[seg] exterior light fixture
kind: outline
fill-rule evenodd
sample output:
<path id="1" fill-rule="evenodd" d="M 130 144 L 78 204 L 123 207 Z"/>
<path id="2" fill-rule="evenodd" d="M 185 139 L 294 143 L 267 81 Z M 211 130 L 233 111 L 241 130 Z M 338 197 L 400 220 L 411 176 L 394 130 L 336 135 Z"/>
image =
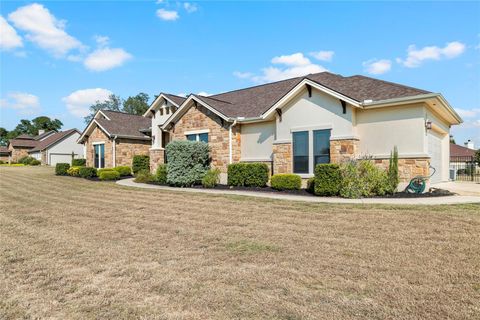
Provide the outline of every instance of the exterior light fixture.
<path id="1" fill-rule="evenodd" d="M 430 120 L 426 120 L 425 124 L 425 128 L 428 130 L 431 130 L 432 128 L 432 122 Z"/>

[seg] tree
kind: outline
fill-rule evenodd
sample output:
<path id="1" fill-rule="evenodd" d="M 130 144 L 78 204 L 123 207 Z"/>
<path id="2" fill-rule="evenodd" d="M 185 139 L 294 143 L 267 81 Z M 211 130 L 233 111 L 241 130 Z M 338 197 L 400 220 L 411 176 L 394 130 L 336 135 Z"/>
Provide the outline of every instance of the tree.
<path id="1" fill-rule="evenodd" d="M 0 127 L 0 146 L 5 146 L 9 143 L 8 142 L 7 136 L 9 131 L 2 127 Z"/>
<path id="2" fill-rule="evenodd" d="M 17 137 L 22 134 L 25 134 L 33 136 L 38 135 L 39 130 L 52 131 L 59 131 L 63 125 L 61 121 L 57 119 L 51 119 L 46 116 L 40 116 L 30 121 L 31 120 L 22 119 L 18 125 L 11 132 L 3 128 L 0 128 L 0 145 L 6 145 L 10 139 L 13 139 Z"/>
<path id="3" fill-rule="evenodd" d="M 123 111 L 127 113 L 139 115 L 142 115 L 148 110 L 149 106 L 148 102 L 149 98 L 149 95 L 145 93 L 141 92 L 135 96 L 131 96 L 127 98 L 128 99 L 124 101 L 123 106 Z"/>
<path id="4" fill-rule="evenodd" d="M 85 117 L 84 119 L 87 124 L 92 120 L 97 111 L 102 110 L 121 111 L 122 101 L 120 97 L 113 94 L 111 94 L 108 99 L 102 102 L 98 101 L 94 104 L 89 107 L 91 114 Z"/>
<path id="5" fill-rule="evenodd" d="M 46 116 L 39 116 L 31 121 L 31 122 L 34 127 L 36 131 L 36 132 L 32 134 L 38 134 L 38 130 L 52 131 L 59 131 L 63 124 L 60 120 L 56 119 L 53 119 L 53 120 Z"/>
<path id="6" fill-rule="evenodd" d="M 452 144 L 456 144 L 455 140 L 453 136 L 454 135 L 451 135 L 449 136 L 450 140 L 451 145 Z"/>
<path id="7" fill-rule="evenodd" d="M 480 167 L 480 149 L 478 149 L 475 153 L 474 160 Z"/>

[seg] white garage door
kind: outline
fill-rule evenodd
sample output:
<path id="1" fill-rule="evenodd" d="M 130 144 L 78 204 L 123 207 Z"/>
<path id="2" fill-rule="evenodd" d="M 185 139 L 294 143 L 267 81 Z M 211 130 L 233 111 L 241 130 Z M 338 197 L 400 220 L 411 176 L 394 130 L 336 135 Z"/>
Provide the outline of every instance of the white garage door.
<path id="1" fill-rule="evenodd" d="M 428 134 L 428 151 L 430 158 L 431 156 L 430 162 L 430 166 L 434 167 L 436 171 L 434 175 L 431 178 L 430 182 L 433 183 L 441 182 L 441 178 L 443 170 L 442 165 L 442 149 L 441 136 L 435 132 L 430 131 Z M 429 173 L 431 174 L 433 172 L 433 171 Z"/>
<path id="2" fill-rule="evenodd" d="M 49 154 L 49 158 L 50 158 L 49 164 L 50 166 L 54 166 L 58 163 L 66 163 L 70 164 L 72 160 L 72 158 L 71 154 Z"/>

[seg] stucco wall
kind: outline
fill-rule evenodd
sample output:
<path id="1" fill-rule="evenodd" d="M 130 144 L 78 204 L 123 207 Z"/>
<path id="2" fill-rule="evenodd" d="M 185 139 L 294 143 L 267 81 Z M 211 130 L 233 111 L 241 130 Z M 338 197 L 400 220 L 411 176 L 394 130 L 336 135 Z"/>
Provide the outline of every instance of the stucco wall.
<path id="1" fill-rule="evenodd" d="M 152 136 L 154 139 L 152 144 L 152 148 L 156 149 L 161 148 L 162 144 L 162 138 L 161 131 L 159 126 L 163 125 L 168 118 L 172 115 L 172 108 L 176 108 L 172 104 L 168 103 L 166 105 L 164 101 L 157 107 L 155 113 L 155 117 L 152 118 Z"/>
<path id="2" fill-rule="evenodd" d="M 275 138 L 275 121 L 268 122 L 247 124 L 243 124 L 241 128 L 241 161 L 247 161 L 261 160 L 263 161 L 272 159 L 273 147 L 273 142 Z"/>
<path id="3" fill-rule="evenodd" d="M 46 158 L 49 165 L 51 156 L 51 155 L 56 154 L 66 154 L 71 155 L 73 151 L 76 158 L 85 158 L 83 145 L 76 142 L 80 135 L 80 134 L 75 132 L 71 135 L 53 146 L 47 149 L 47 153 Z"/>

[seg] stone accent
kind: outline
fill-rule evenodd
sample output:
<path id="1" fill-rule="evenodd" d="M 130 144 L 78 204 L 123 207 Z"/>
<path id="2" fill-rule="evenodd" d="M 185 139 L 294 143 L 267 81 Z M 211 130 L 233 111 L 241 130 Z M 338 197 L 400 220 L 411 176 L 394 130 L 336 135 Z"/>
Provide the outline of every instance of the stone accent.
<path id="1" fill-rule="evenodd" d="M 289 141 L 288 143 L 273 144 L 273 174 L 284 173 L 292 173 L 293 171 L 292 165 L 293 161 L 292 156 L 292 145 Z"/>
<path id="2" fill-rule="evenodd" d="M 100 129 L 97 126 L 92 132 L 85 142 L 86 148 L 86 166 L 94 167 L 94 143 L 103 142 L 105 143 L 105 167 L 112 167 L 113 162 L 112 151 L 112 143 L 109 137 Z"/>
<path id="3" fill-rule="evenodd" d="M 29 148 L 15 147 L 15 148 L 10 144 L 8 149 L 10 152 L 10 161 L 13 162 L 18 162 L 19 159 L 25 156 L 29 156 L 28 151 L 32 149 L 33 148 Z"/>
<path id="4" fill-rule="evenodd" d="M 155 173 L 159 164 L 164 164 L 165 157 L 165 150 L 163 149 L 150 149 L 149 153 L 150 155 L 150 171 L 153 173 Z"/>
<path id="5" fill-rule="evenodd" d="M 199 105 L 196 107 L 191 107 L 178 121 L 170 132 L 171 141 L 176 140 L 186 140 L 185 132 L 189 131 L 209 129 L 208 137 L 209 141 L 211 162 L 212 167 L 219 168 L 222 173 L 226 173 L 229 162 L 229 128 L 231 124 L 223 120 L 218 116 L 203 106 Z M 241 144 L 240 125 L 237 125 L 232 128 L 232 163 L 239 162 L 241 155 Z"/>
<path id="6" fill-rule="evenodd" d="M 358 146 L 359 140 L 353 139 L 345 139 L 341 140 L 330 140 L 330 163 L 341 163 L 356 159 L 358 155 Z"/>
<path id="7" fill-rule="evenodd" d="M 133 157 L 136 155 L 149 155 L 149 150 L 151 147 L 151 141 L 147 140 L 127 139 L 119 138 L 115 140 L 116 144 L 116 151 L 115 166 L 132 166 Z M 111 152 L 113 150 L 108 150 Z M 107 153 L 107 151 L 104 152 Z"/>
<path id="8" fill-rule="evenodd" d="M 429 176 L 429 168 L 430 162 L 429 158 L 399 158 L 398 163 L 398 167 L 400 182 L 409 182 L 413 177 L 421 175 L 422 176 Z M 389 159 L 375 159 L 374 161 L 376 165 L 386 170 L 388 169 L 389 165 Z"/>

